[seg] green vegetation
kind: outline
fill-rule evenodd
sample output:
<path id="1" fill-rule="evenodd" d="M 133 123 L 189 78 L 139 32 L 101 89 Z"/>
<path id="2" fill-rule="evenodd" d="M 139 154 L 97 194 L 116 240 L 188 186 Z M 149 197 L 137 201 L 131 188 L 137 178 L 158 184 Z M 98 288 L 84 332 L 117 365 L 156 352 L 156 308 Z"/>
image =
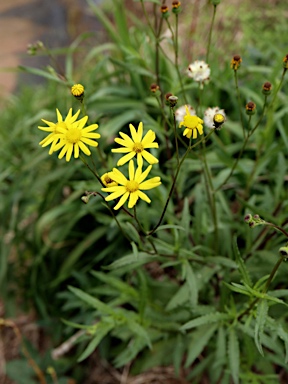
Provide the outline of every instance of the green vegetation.
<path id="1" fill-rule="evenodd" d="M 0 292 L 5 304 L 7 318 L 0 321 L 0 325 L 14 328 L 7 319 L 15 316 L 20 302 L 23 309 L 35 308 L 41 326 L 54 344 L 43 358 L 27 342 L 22 359 L 9 363 L 7 373 L 19 383 L 67 383 L 68 376 L 80 382 L 86 374 L 82 364 L 97 348 L 99 356 L 118 369 L 129 368 L 130 375 L 137 375 L 156 366 L 174 366 L 175 378 L 180 376 L 193 383 L 275 383 L 284 377 L 288 359 L 287 306 L 288 208 L 287 181 L 287 76 L 286 25 L 279 22 L 273 35 L 266 27 L 277 19 L 278 11 L 269 12 L 260 20 L 253 20 L 253 13 L 239 12 L 240 30 L 228 18 L 235 8 L 213 1 L 202 7 L 197 22 L 205 25 L 206 37 L 191 35 L 189 20 L 189 5 L 166 14 L 159 11 L 159 1 L 137 2 L 142 18 L 123 8 L 123 1 L 112 0 L 113 14 L 87 0 L 93 12 L 107 32 L 107 42 L 91 49 L 77 66 L 83 35 L 67 49 L 64 73 L 58 70 L 56 53 L 38 45 L 34 49 L 54 57 L 48 69 L 22 68 L 48 79 L 45 87 L 25 88 L 11 100 L 1 114 L 0 216 L 1 220 Z M 115 167 L 122 154 L 112 153 L 111 149 L 120 147 L 113 141 L 122 132 L 130 136 L 129 123 L 136 127 L 143 121 L 144 134 L 152 130 L 160 147 L 149 150 L 160 162 L 153 165 L 148 178 L 161 177 L 161 186 L 145 191 L 151 200 L 149 205 L 140 199 L 134 207 L 115 210 L 116 201 L 104 201 L 107 195 L 98 178 Z M 56 123 L 56 107 L 65 117 L 71 107 L 74 113 L 81 108 L 79 119 L 88 114 L 88 125 L 98 123 L 99 148 L 90 147 L 92 155 L 66 161 L 37 144 L 46 137 L 36 126 L 45 126 L 41 119 Z M 204 132 L 198 127 L 197 138 L 182 136 L 188 121 L 180 128 L 176 120 L 178 107 L 190 104 L 203 122 Z M 209 82 L 205 77 L 198 81 L 188 76 L 187 69 L 196 59 L 207 61 L 211 70 Z M 220 130 L 207 127 L 204 112 L 217 106 L 225 111 L 226 119 Z M 85 90 L 83 103 L 71 95 L 70 88 L 76 83 L 84 84 Z M 222 39 L 220 21 L 231 36 L 241 32 L 244 39 Z M 74 335 L 75 339 L 68 352 L 55 348 Z M 25 368 L 22 378 L 15 378 L 16 364 Z M 262 92 L 265 81 L 272 83 L 272 91 Z M 128 177 L 128 162 L 118 169 Z M 193 61 L 187 38 L 193 39 Z M 26 359 L 34 361 L 34 367 L 29 367 Z M 168 92 L 179 99 L 175 100 L 167 97 Z M 144 160 L 143 171 L 150 165 Z"/>

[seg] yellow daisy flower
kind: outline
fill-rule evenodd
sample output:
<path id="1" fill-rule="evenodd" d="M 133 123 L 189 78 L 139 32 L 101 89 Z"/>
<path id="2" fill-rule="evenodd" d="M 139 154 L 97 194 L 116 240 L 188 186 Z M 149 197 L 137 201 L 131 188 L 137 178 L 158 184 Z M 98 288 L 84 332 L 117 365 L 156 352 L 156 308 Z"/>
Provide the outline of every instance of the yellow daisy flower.
<path id="1" fill-rule="evenodd" d="M 86 145 L 97 147 L 99 143 L 94 140 L 101 137 L 100 134 L 92 132 L 98 128 L 98 124 L 93 124 L 85 128 L 84 127 L 88 119 L 88 116 L 86 116 L 81 119 L 71 124 L 68 124 L 67 129 L 60 127 L 58 129 L 59 133 L 58 135 L 60 140 L 58 144 L 55 144 L 54 151 L 61 150 L 58 156 L 59 159 L 63 158 L 66 153 L 66 162 L 70 161 L 73 152 L 74 150 L 74 157 L 77 158 L 79 157 L 79 149 L 80 150 L 89 157 L 92 153 Z"/>
<path id="2" fill-rule="evenodd" d="M 133 208 L 137 202 L 139 198 L 140 198 L 148 203 L 152 202 L 148 197 L 142 190 L 149 190 L 158 186 L 161 184 L 160 177 L 154 177 L 145 181 L 144 180 L 148 175 L 153 165 L 149 165 L 146 170 L 142 174 L 142 166 L 138 166 L 138 167 L 135 173 L 134 163 L 133 160 L 130 160 L 129 165 L 129 181 L 118 169 L 114 168 L 112 172 L 107 174 L 120 185 L 106 188 L 102 188 L 102 192 L 103 191 L 112 193 L 104 199 L 107 201 L 110 201 L 118 198 L 121 196 L 120 200 L 114 208 L 114 210 L 118 210 L 126 201 L 129 197 L 128 208 Z"/>
<path id="3" fill-rule="evenodd" d="M 80 110 L 73 115 L 72 114 L 72 109 L 71 107 L 64 121 L 63 120 L 62 116 L 58 109 L 56 109 L 57 117 L 57 123 L 50 122 L 46 120 L 42 119 L 41 119 L 44 123 L 48 125 L 48 127 L 46 127 L 38 126 L 39 129 L 47 132 L 51 132 L 48 136 L 39 143 L 42 147 L 47 147 L 50 143 L 51 145 L 49 152 L 50 156 L 54 151 L 55 146 L 59 140 L 59 135 L 60 133 L 59 128 L 68 129 L 68 126 L 74 123 L 77 119 L 80 112 Z"/>
<path id="4" fill-rule="evenodd" d="M 188 107 L 186 105 L 185 107 L 186 111 L 186 115 L 184 117 L 182 122 L 180 122 L 179 127 L 184 126 L 185 128 L 183 135 L 190 139 L 193 133 L 193 139 L 197 139 L 197 130 L 201 136 L 203 133 L 203 120 L 201 119 L 197 116 L 191 115 Z"/>
<path id="5" fill-rule="evenodd" d="M 130 160 L 137 154 L 137 160 L 138 166 L 142 166 L 143 162 L 143 158 L 150 164 L 154 164 L 158 163 L 158 159 L 144 149 L 151 148 L 158 148 L 158 143 L 154 142 L 156 137 L 155 133 L 150 129 L 142 139 L 143 133 L 143 124 L 144 123 L 140 122 L 138 128 L 138 132 L 132 124 L 129 125 L 132 139 L 127 134 L 120 132 L 119 133 L 122 138 L 115 138 L 115 142 L 123 146 L 123 148 L 112 149 L 112 152 L 119 153 L 128 153 L 118 160 L 117 166 L 121 166 Z"/>

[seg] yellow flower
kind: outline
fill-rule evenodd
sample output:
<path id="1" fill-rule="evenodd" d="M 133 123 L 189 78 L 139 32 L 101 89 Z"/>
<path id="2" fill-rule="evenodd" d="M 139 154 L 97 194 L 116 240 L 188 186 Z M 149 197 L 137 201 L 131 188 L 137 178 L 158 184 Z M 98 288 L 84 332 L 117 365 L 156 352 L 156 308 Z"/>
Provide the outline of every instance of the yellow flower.
<path id="1" fill-rule="evenodd" d="M 197 129 L 200 135 L 204 134 L 203 133 L 203 120 L 196 116 L 190 114 L 190 112 L 188 106 L 185 106 L 186 112 L 186 114 L 182 122 L 180 122 L 179 127 L 184 126 L 185 128 L 183 135 L 190 139 L 193 133 L 193 139 L 197 138 Z"/>
<path id="2" fill-rule="evenodd" d="M 58 109 L 56 109 L 57 117 L 58 122 L 56 123 L 50 122 L 43 119 L 41 119 L 44 123 L 48 125 L 50 127 L 44 127 L 38 126 L 39 129 L 47 132 L 51 132 L 48 136 L 39 143 L 42 147 L 47 147 L 50 143 L 51 145 L 49 152 L 50 155 L 54 152 L 55 148 L 55 146 L 59 140 L 60 136 L 59 135 L 60 133 L 59 128 L 66 129 L 76 121 L 80 112 L 80 110 L 73 115 L 72 114 L 72 109 L 71 107 L 64 121 L 63 120 L 62 116 Z"/>
<path id="3" fill-rule="evenodd" d="M 112 149 L 112 152 L 121 153 L 128 153 L 118 160 L 117 166 L 121 166 L 130 160 L 137 154 L 137 160 L 138 166 L 142 166 L 143 162 L 143 158 L 150 164 L 154 164 L 158 163 L 158 159 L 145 150 L 147 148 L 158 148 L 158 143 L 154 142 L 156 137 L 155 133 L 150 129 L 142 139 L 143 133 L 143 123 L 140 121 L 137 133 L 135 127 L 131 124 L 129 124 L 130 131 L 132 139 L 125 133 L 119 132 L 119 133 L 122 138 L 115 138 L 115 142 L 123 146 L 123 148 Z"/>
<path id="4" fill-rule="evenodd" d="M 70 161 L 73 152 L 74 150 L 74 157 L 77 158 L 79 157 L 79 150 L 81 149 L 82 152 L 88 156 L 92 155 L 90 151 L 86 144 L 90 146 L 97 147 L 99 143 L 94 140 L 101 137 L 100 134 L 92 132 L 98 128 L 98 124 L 93 124 L 85 128 L 84 127 L 88 119 L 88 116 L 86 116 L 81 119 L 71 124 L 67 124 L 67 128 L 58 127 L 59 134 L 57 135 L 60 139 L 59 143 L 54 146 L 54 151 L 61 150 L 58 156 L 59 159 L 63 158 L 66 153 L 66 162 Z"/>
<path id="5" fill-rule="evenodd" d="M 121 197 L 114 209 L 118 210 L 126 201 L 129 197 L 128 208 L 133 208 L 137 202 L 139 198 L 140 198 L 148 203 L 152 202 L 148 197 L 142 190 L 149 190 L 158 186 L 161 184 L 160 177 L 154 177 L 145 181 L 144 180 L 148 175 L 153 165 L 149 165 L 146 170 L 142 174 L 142 166 L 138 166 L 138 167 L 135 173 L 134 163 L 133 160 L 130 160 L 129 165 L 129 181 L 118 169 L 114 168 L 112 172 L 107 174 L 120 185 L 106 188 L 102 188 L 102 192 L 103 191 L 112 193 L 104 199 L 107 201 L 110 201 Z"/>
<path id="6" fill-rule="evenodd" d="M 109 177 L 111 176 L 112 172 L 108 173 L 110 174 L 106 173 L 101 176 L 101 180 L 103 184 L 107 187 L 111 187 L 116 186 L 119 184 Z"/>

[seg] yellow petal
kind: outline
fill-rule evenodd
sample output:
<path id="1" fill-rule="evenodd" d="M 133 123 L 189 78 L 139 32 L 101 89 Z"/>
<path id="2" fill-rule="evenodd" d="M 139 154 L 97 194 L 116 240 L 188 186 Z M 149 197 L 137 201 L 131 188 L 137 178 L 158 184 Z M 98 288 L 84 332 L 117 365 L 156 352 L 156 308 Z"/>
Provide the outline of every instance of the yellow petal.
<path id="1" fill-rule="evenodd" d="M 114 208 L 114 210 L 117 210 L 125 203 L 129 196 L 129 192 L 126 192 L 121 198 L 118 203 Z"/>

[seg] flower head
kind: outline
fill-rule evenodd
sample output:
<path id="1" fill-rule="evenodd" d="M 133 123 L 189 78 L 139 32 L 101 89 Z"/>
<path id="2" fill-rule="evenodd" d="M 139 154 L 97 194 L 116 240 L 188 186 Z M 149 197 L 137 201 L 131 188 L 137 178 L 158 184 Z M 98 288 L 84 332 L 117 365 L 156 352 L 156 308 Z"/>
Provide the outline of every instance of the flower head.
<path id="1" fill-rule="evenodd" d="M 220 115 L 224 117 L 224 121 L 222 118 L 219 122 L 221 126 L 224 122 L 226 117 L 224 110 L 219 108 L 220 107 L 215 107 L 213 108 L 208 108 L 204 113 L 204 125 L 210 129 L 220 128 L 218 127 L 217 126 L 217 122 L 216 120 L 216 124 L 214 120 L 215 115 L 219 114 Z"/>
<path id="2" fill-rule="evenodd" d="M 197 60 L 196 61 L 192 63 L 188 66 L 188 70 L 187 72 L 189 77 L 193 78 L 195 81 L 201 83 L 203 86 L 204 82 L 210 81 L 209 80 L 210 73 L 211 71 L 209 66 L 206 62 Z"/>
<path id="3" fill-rule="evenodd" d="M 50 143 L 51 145 L 49 152 L 50 155 L 54 152 L 55 148 L 55 146 L 58 142 L 60 138 L 60 128 L 67 129 L 71 125 L 75 123 L 77 119 L 80 112 L 80 110 L 73 115 L 72 114 L 72 109 L 71 107 L 64 121 L 62 116 L 58 109 L 56 109 L 57 117 L 57 123 L 50 122 L 46 120 L 42 119 L 43 122 L 49 126 L 47 127 L 38 126 L 39 129 L 50 133 L 48 136 L 39 143 L 42 147 L 47 147 Z"/>
<path id="4" fill-rule="evenodd" d="M 129 124 L 131 138 L 126 134 L 120 131 L 119 134 L 122 138 L 115 138 L 115 142 L 123 146 L 123 148 L 112 149 L 112 152 L 119 153 L 127 153 L 123 157 L 118 160 L 117 166 L 122 166 L 136 155 L 137 155 L 137 162 L 139 166 L 143 164 L 143 158 L 150 164 L 154 164 L 158 163 L 158 159 L 151 154 L 145 149 L 150 148 L 158 148 L 158 143 L 154 142 L 156 137 L 155 133 L 150 129 L 143 138 L 143 124 L 144 123 L 140 122 L 138 128 L 138 132 L 132 124 Z"/>
<path id="5" fill-rule="evenodd" d="M 71 92 L 73 96 L 78 97 L 83 95 L 84 93 L 84 86 L 81 84 L 76 84 L 71 87 Z"/>
<path id="6" fill-rule="evenodd" d="M 186 115 L 184 116 L 183 121 L 180 122 L 179 127 L 184 126 L 185 128 L 183 135 L 190 139 L 193 133 L 193 139 L 197 138 L 197 130 L 201 136 L 203 133 L 203 120 L 198 117 L 198 116 L 190 114 L 188 106 L 186 105 L 185 107 L 186 111 Z"/>
<path id="7" fill-rule="evenodd" d="M 269 95 L 271 93 L 272 85 L 271 83 L 267 81 L 268 82 L 265 82 L 262 86 L 262 93 L 265 95 Z"/>
<path id="8" fill-rule="evenodd" d="M 230 63 L 231 68 L 235 71 L 239 68 L 242 61 L 242 59 L 240 55 L 234 55 L 231 61 L 231 65 Z"/>
<path id="9" fill-rule="evenodd" d="M 187 107 L 190 114 L 191 116 L 196 115 L 196 111 L 195 110 L 192 106 L 187 104 L 180 107 L 175 111 L 175 117 L 177 122 L 179 123 L 184 120 L 184 116 L 186 115 L 186 109 Z"/>
<path id="10" fill-rule="evenodd" d="M 253 102 L 251 101 L 247 103 L 245 107 L 246 109 L 246 113 L 247 115 L 251 115 L 255 114 L 256 110 L 256 104 Z"/>
<path id="11" fill-rule="evenodd" d="M 116 186 L 119 184 L 111 178 L 111 176 L 112 172 L 108 173 L 106 173 L 101 176 L 101 180 L 102 182 L 105 186 L 106 187 L 111 187 Z"/>
<path id="12" fill-rule="evenodd" d="M 149 165 L 146 170 L 142 173 L 142 166 L 138 166 L 138 167 L 135 173 L 134 163 L 133 160 L 130 160 L 129 165 L 129 180 L 116 168 L 113 169 L 113 171 L 108 173 L 109 177 L 114 180 L 121 185 L 102 188 L 102 191 L 108 192 L 111 194 L 105 198 L 106 201 L 110 201 L 121 197 L 119 201 L 113 209 L 118 210 L 126 201 L 129 197 L 128 208 L 133 208 L 137 202 L 139 198 L 140 198 L 148 203 L 152 202 L 151 201 L 146 194 L 141 191 L 153 189 L 161 184 L 160 177 L 154 177 L 145 181 L 144 181 L 148 175 L 153 165 Z"/>
<path id="13" fill-rule="evenodd" d="M 286 71 L 288 68 L 288 55 L 287 53 L 283 59 L 283 67 Z"/>
<path id="14" fill-rule="evenodd" d="M 86 145 L 97 147 L 99 143 L 93 140 L 100 138 L 100 134 L 91 132 L 98 128 L 98 124 L 93 124 L 85 128 L 84 127 L 88 119 L 88 115 L 77 121 L 80 110 L 73 116 L 71 108 L 64 122 L 58 109 L 57 108 L 58 123 L 55 124 L 42 119 L 50 128 L 42 127 L 37 127 L 40 129 L 45 131 L 52 132 L 44 139 L 39 143 L 44 147 L 52 143 L 49 153 L 50 154 L 62 148 L 62 149 L 58 157 L 60 160 L 66 153 L 66 161 L 70 161 L 73 152 L 74 150 L 74 157 L 79 158 L 79 148 L 88 156 L 92 154 Z"/>

